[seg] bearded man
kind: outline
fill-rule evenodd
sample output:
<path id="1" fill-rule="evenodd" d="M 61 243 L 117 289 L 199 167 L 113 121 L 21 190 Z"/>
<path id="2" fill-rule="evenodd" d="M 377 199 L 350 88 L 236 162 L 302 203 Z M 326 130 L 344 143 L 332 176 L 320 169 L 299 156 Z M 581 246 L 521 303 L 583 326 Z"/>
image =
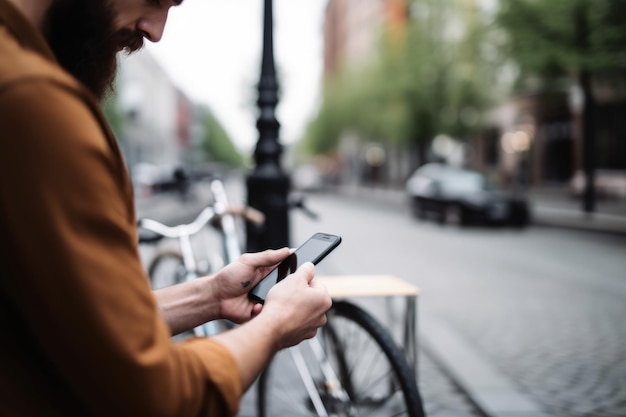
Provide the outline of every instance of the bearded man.
<path id="1" fill-rule="evenodd" d="M 325 314 L 332 302 L 326 290 L 315 281 L 313 265 L 307 264 L 273 288 L 263 306 L 249 302 L 246 290 L 289 254 L 289 248 L 245 255 L 216 274 L 152 293 L 138 254 L 132 187 L 115 140 L 97 103 L 111 89 L 118 51 L 131 52 L 141 47 L 144 39 L 155 42 L 161 38 L 169 9 L 181 1 L 173 0 L 0 0 L 0 326 L 3 335 L 0 347 L 0 416 L 235 416 L 241 396 L 276 351 L 313 336 L 326 319 Z M 245 324 L 212 338 L 198 338 L 175 344 L 169 336 L 218 317 Z"/>

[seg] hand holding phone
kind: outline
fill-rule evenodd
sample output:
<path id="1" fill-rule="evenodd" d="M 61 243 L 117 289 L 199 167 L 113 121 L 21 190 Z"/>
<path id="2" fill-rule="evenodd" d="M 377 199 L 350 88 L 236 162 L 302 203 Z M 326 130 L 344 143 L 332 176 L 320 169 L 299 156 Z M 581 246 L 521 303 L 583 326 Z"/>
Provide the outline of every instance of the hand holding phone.
<path id="1" fill-rule="evenodd" d="M 249 298 L 255 302 L 264 303 L 267 294 L 272 287 L 277 283 L 293 272 L 304 263 L 311 262 L 315 265 L 317 264 L 341 243 L 341 237 L 336 235 L 321 233 L 316 233 L 311 237 L 284 260 L 256 285 L 249 293 Z"/>

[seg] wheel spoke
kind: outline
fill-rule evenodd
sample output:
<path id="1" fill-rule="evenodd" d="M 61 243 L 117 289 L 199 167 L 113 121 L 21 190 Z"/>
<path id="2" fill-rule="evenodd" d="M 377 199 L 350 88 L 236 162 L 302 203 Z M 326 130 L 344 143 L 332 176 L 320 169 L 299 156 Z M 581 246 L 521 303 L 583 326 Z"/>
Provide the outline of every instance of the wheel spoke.
<path id="1" fill-rule="evenodd" d="M 309 373 L 315 384 L 315 395 L 321 401 L 331 417 L 401 416 L 414 417 L 424 417 L 414 377 L 403 353 L 383 327 L 364 311 L 349 303 L 336 302 L 329 317 L 329 324 L 320 333 L 318 341 L 325 352 L 318 361 L 310 352 L 301 356 L 305 364 L 303 372 Z M 303 376 L 296 371 L 289 355 L 279 355 L 273 360 L 270 371 L 260 379 L 258 396 L 267 400 L 266 408 L 262 408 L 260 403 L 259 416 L 264 417 L 283 415 L 319 416 L 315 412 L 312 401 L 303 386 Z M 333 395 L 328 382 L 320 372 L 321 367 L 330 365 L 350 398 L 348 403 L 339 395 Z M 272 401 L 287 398 L 283 409 Z M 320 360 L 328 362 L 325 366 Z M 334 389 L 340 389 L 335 384 Z"/>
<path id="2" fill-rule="evenodd" d="M 156 255 L 152 261 L 148 269 L 148 273 L 150 278 L 152 288 L 157 289 L 169 286 L 183 282 L 185 274 L 185 271 L 182 260 L 182 256 L 177 252 L 171 252 L 167 251 Z"/>

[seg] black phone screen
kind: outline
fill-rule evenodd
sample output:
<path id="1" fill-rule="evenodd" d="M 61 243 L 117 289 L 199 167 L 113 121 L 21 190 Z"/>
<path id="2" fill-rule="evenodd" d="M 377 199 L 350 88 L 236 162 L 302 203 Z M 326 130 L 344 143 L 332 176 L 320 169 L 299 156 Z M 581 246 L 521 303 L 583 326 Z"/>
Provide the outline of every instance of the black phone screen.
<path id="1" fill-rule="evenodd" d="M 304 263 L 309 262 L 317 264 L 341 242 L 341 238 L 339 236 L 321 233 L 316 233 L 284 260 L 255 286 L 250 292 L 250 297 L 256 301 L 264 302 L 267 293 L 271 287 L 293 272 Z"/>

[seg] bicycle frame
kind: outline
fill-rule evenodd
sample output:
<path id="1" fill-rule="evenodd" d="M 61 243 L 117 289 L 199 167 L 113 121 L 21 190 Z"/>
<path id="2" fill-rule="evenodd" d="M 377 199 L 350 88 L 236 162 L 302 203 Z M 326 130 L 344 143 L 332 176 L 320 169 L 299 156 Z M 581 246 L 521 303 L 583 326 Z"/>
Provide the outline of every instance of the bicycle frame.
<path id="1" fill-rule="evenodd" d="M 314 355 L 319 365 L 320 370 L 325 378 L 325 387 L 327 391 L 333 399 L 349 407 L 349 416 L 357 416 L 358 414 L 351 403 L 349 396 L 329 362 L 322 346 L 317 337 L 314 337 L 306 342 Z M 314 407 L 319 416 L 324 417 L 328 417 L 329 415 L 327 410 L 316 386 L 312 374 L 307 366 L 301 351 L 302 347 L 298 345 L 288 349 L 294 362 Z"/>
<path id="2" fill-rule="evenodd" d="M 342 416 L 355 417 L 360 414 L 351 395 L 355 389 L 351 380 L 341 381 L 346 377 L 344 367 L 334 371 L 332 362 L 335 355 L 341 363 L 345 363 L 345 357 L 341 351 L 343 344 L 337 344 L 336 337 L 322 329 L 318 336 L 288 350 L 288 354 L 293 362 L 296 374 L 302 382 L 316 415 L 329 417 L 335 416 L 339 409 Z M 212 180 L 210 184 L 211 192 L 214 197 L 214 202 L 211 206 L 204 208 L 193 222 L 171 227 L 149 219 L 141 219 L 139 226 L 163 237 L 177 240 L 185 272 L 184 281 L 196 279 L 201 273 L 193 250 L 191 237 L 199 232 L 209 223 L 220 231 L 224 263 L 229 263 L 237 259 L 242 253 L 235 215 L 258 224 L 263 215 L 251 208 L 237 208 L 229 205 L 223 183 L 219 180 Z M 221 330 L 217 320 L 193 328 L 196 336 L 213 336 Z M 334 313 L 328 315 L 328 324 L 332 326 Z M 325 334 L 328 340 L 321 339 Z M 329 346 L 322 345 L 328 342 Z"/>
<path id="3" fill-rule="evenodd" d="M 221 229 L 223 240 L 223 252 L 225 256 L 225 262 L 229 263 L 235 260 L 241 256 L 242 252 L 237 233 L 236 225 L 234 216 L 228 212 L 228 207 L 229 207 L 227 195 L 222 182 L 217 180 L 211 182 L 210 187 L 215 199 L 215 203 L 214 205 L 216 213 L 221 216 Z"/>
<path id="4" fill-rule="evenodd" d="M 229 263 L 240 257 L 242 253 L 237 232 L 235 216 L 240 216 L 251 222 L 259 224 L 265 221 L 262 213 L 250 208 L 230 205 L 222 181 L 214 178 L 209 185 L 214 198 L 214 203 L 210 206 L 203 209 L 193 222 L 171 227 L 150 219 L 140 219 L 138 223 L 139 227 L 152 232 L 161 237 L 177 240 L 185 273 L 183 281 L 187 282 L 198 278 L 203 271 L 199 270 L 192 244 L 191 237 L 200 232 L 207 224 L 211 224 L 220 232 L 222 243 L 223 258 L 222 263 Z M 199 336 L 208 336 L 216 334 L 218 330 L 217 323 L 209 322 L 195 328 L 194 333 Z"/>
<path id="5" fill-rule="evenodd" d="M 197 266 L 190 238 L 204 228 L 217 214 L 211 207 L 206 207 L 192 223 L 171 227 L 150 219 L 143 219 L 139 220 L 139 227 L 148 230 L 166 238 L 175 239 L 178 241 L 181 254 L 183 258 L 183 264 L 187 272 L 198 273 Z"/>
<path id="6" fill-rule="evenodd" d="M 329 313 L 327 325 L 321 329 L 317 337 L 304 342 L 275 357 L 274 365 L 260 377 L 258 408 L 259 415 L 265 417 L 276 415 L 296 415 L 336 417 L 355 417 L 363 415 L 405 415 L 409 417 L 424 417 L 423 408 L 413 372 L 404 353 L 393 338 L 377 320 L 360 307 L 344 300 L 337 300 Z M 276 370 L 285 373 L 277 375 Z"/>

